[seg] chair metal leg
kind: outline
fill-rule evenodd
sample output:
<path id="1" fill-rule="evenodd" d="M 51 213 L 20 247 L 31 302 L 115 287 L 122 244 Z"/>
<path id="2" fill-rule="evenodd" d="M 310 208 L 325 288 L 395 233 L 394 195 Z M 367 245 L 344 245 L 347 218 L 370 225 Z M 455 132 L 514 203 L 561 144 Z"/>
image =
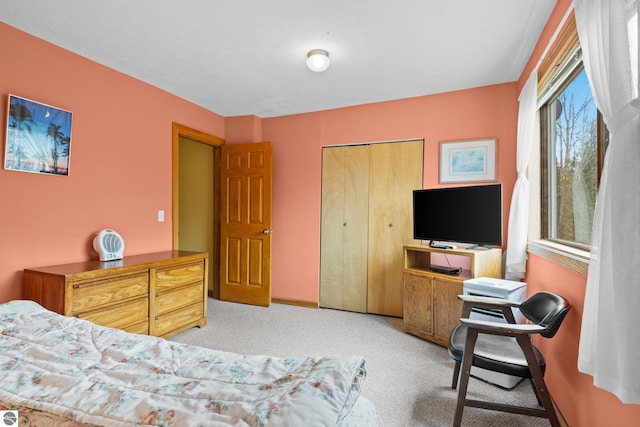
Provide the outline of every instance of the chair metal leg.
<path id="1" fill-rule="evenodd" d="M 460 362 L 457 362 L 456 360 L 455 364 L 452 382 L 451 388 L 454 389 L 456 389 L 458 383 L 460 371 L 460 366 L 461 366 Z"/>
<path id="2" fill-rule="evenodd" d="M 476 330 L 467 330 L 467 333 L 465 345 L 465 350 L 459 374 L 458 396 L 455 416 L 454 418 L 453 427 L 460 427 L 464 408 L 466 400 L 466 396 L 470 375 L 474 353 L 475 343 L 477 339 L 478 333 Z"/>

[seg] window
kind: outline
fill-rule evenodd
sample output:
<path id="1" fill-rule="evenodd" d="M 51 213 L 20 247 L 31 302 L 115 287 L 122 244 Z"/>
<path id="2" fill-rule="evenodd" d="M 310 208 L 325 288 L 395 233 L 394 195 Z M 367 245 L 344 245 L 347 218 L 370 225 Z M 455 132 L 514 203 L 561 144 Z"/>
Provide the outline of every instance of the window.
<path id="1" fill-rule="evenodd" d="M 547 70 L 541 73 L 539 92 L 541 135 L 541 237 L 555 242 L 585 250 L 589 249 L 598 183 L 606 143 L 607 133 L 592 96 L 582 62 L 582 57 L 574 21 L 569 24 L 547 64 Z"/>
<path id="2" fill-rule="evenodd" d="M 590 243 L 599 172 L 598 162 L 599 132 L 599 114 L 590 90 L 584 69 L 580 66 L 565 80 L 562 85 L 541 108 L 542 120 L 543 173 L 542 222 L 543 237 L 569 244 L 587 247 Z"/>

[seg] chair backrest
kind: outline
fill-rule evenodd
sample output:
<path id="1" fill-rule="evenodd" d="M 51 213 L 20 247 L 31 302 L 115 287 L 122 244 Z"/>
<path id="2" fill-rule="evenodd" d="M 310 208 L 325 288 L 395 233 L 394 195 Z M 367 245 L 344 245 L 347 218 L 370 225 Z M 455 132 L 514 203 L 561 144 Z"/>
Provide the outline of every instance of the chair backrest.
<path id="1" fill-rule="evenodd" d="M 547 292 L 540 292 L 531 296 L 521 303 L 520 310 L 523 315 L 532 322 L 545 327 L 545 331 L 540 334 L 548 339 L 555 335 L 571 306 L 569 302 L 561 296 Z"/>

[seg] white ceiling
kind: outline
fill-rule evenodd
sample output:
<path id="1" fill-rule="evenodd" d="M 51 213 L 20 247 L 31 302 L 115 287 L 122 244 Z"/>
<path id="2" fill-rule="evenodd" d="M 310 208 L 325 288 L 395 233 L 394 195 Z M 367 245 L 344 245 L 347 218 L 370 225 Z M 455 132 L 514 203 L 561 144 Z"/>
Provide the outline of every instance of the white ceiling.
<path id="1" fill-rule="evenodd" d="M 170 92 L 223 116 L 254 115 L 265 118 L 424 95 L 514 81 L 518 79 L 557 0 L 166 0 L 0 0 L 0 21 Z M 316 48 L 329 50 L 332 63 L 325 73 L 313 73 L 305 67 L 306 52 Z"/>

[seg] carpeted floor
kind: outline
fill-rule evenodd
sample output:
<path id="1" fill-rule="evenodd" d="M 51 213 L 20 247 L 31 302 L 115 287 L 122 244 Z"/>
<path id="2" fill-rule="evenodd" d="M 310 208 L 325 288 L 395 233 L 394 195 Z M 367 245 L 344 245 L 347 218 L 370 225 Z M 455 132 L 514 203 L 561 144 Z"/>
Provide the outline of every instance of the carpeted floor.
<path id="1" fill-rule="evenodd" d="M 362 393 L 376 404 L 385 427 L 433 426 L 451 426 L 455 409 L 457 392 L 450 387 L 454 364 L 444 348 L 402 331 L 402 319 L 327 309 L 315 309 L 276 304 L 268 308 L 230 303 L 209 299 L 207 327 L 201 329 L 194 328 L 169 339 L 175 341 L 244 354 L 264 354 L 282 357 L 303 356 L 335 356 L 360 355 L 366 359 L 368 375 Z M 537 404 L 530 383 L 524 381 L 511 390 L 505 390 L 476 379 L 471 379 L 468 396 L 530 406 Z M 466 407 L 463 418 L 463 426 L 549 426 L 548 420 L 495 412 Z"/>

